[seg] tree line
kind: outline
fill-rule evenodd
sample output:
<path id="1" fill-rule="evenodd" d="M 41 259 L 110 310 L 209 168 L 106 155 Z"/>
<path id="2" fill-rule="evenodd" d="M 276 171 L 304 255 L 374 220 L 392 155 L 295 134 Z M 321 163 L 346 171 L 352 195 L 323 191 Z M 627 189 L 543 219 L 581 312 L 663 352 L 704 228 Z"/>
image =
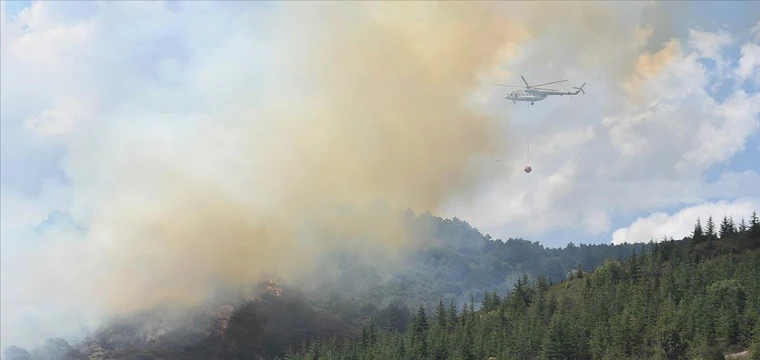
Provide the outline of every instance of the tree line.
<path id="1" fill-rule="evenodd" d="M 748 224 L 736 224 L 727 217 L 717 227 L 710 216 L 704 226 L 698 221 L 692 234 L 684 240 L 655 242 L 643 253 L 633 252 L 626 261 L 608 260 L 591 272 L 577 271 L 572 278 L 553 285 L 542 274 L 533 279 L 526 274 L 516 282 L 513 289 L 505 294 L 486 293 L 476 308 L 474 299 L 460 308 L 440 301 L 431 315 L 422 305 L 417 309 L 406 328 L 402 331 L 371 321 L 363 327 L 362 335 L 355 339 L 315 340 L 289 352 L 284 358 L 290 360 L 342 359 L 499 359 L 723 359 L 725 354 L 749 348 L 753 359 L 760 359 L 760 226 L 754 212 Z"/>

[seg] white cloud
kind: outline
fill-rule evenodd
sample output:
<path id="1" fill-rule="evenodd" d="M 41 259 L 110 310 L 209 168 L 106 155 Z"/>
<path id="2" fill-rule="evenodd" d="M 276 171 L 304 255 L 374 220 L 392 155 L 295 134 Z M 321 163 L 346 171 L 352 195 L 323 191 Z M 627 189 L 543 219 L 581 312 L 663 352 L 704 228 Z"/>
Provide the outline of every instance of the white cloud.
<path id="1" fill-rule="evenodd" d="M 754 40 L 757 42 L 760 42 L 760 21 L 758 21 L 758 23 L 752 27 L 750 31 L 750 35 L 754 36 Z"/>
<path id="2" fill-rule="evenodd" d="M 737 69 L 736 67 L 735 73 L 741 83 L 751 78 L 756 84 L 760 85 L 760 45 L 748 42 L 742 46 L 740 52 L 741 52 Z"/>
<path id="3" fill-rule="evenodd" d="M 584 217 L 584 223 L 590 234 L 594 235 L 598 235 L 603 233 L 609 230 L 611 223 L 609 216 L 606 212 L 600 209 L 591 209 Z"/>
<path id="4" fill-rule="evenodd" d="M 628 227 L 619 229 L 612 233 L 612 244 L 649 242 L 650 240 L 659 241 L 664 237 L 678 239 L 691 235 L 698 218 L 704 226 L 711 215 L 717 227 L 723 217 L 732 217 L 737 225 L 742 218 L 748 219 L 752 212 L 760 211 L 760 198 L 749 198 L 732 201 L 722 201 L 707 203 L 685 208 L 672 215 L 661 212 L 655 213 L 643 218 L 639 218 Z"/>
<path id="5" fill-rule="evenodd" d="M 43 111 L 38 115 L 30 117 L 25 120 L 25 125 L 30 129 L 42 136 L 52 136 L 69 134 L 74 131 L 80 122 L 92 116 L 91 112 L 93 107 L 86 103 L 85 97 L 78 97 L 71 94 L 65 94 L 55 100 L 53 107 Z"/>
<path id="6" fill-rule="evenodd" d="M 689 45 L 697 51 L 702 57 L 714 59 L 721 59 L 721 50 L 725 47 L 733 43 L 733 39 L 730 33 L 723 30 L 720 30 L 716 32 L 704 32 L 692 29 L 689 29 Z"/>
<path id="7" fill-rule="evenodd" d="M 0 228 L 4 231 L 30 225 L 34 226 L 42 222 L 51 211 L 55 210 L 55 207 L 47 206 L 39 201 L 27 199 L 20 194 L 4 189 L 0 198 Z M 12 239 L 10 236 L 4 236 L 0 239 L 0 243 L 6 243 Z"/>
<path id="8" fill-rule="evenodd" d="M 706 184 L 700 182 L 699 184 L 701 191 L 707 198 L 729 198 L 752 197 L 760 198 L 760 187 L 756 185 L 760 183 L 760 174 L 753 170 L 746 170 L 741 172 L 725 172 L 714 182 Z"/>
<path id="9" fill-rule="evenodd" d="M 686 153 L 683 157 L 685 162 L 679 162 L 679 166 L 688 163 L 702 164 L 702 168 L 705 169 L 714 164 L 725 160 L 737 152 L 744 149 L 744 145 L 748 137 L 760 128 L 760 119 L 758 115 L 760 111 L 760 92 L 750 96 L 739 90 L 723 103 L 714 109 L 710 119 L 700 124 L 697 147 Z"/>
<path id="10" fill-rule="evenodd" d="M 688 42 L 690 47 L 693 48 L 700 57 L 715 61 L 716 67 L 716 71 L 711 76 L 714 80 L 719 80 L 724 77 L 730 66 L 730 63 L 723 54 L 722 50 L 726 47 L 734 43 L 733 37 L 727 32 L 723 30 L 719 30 L 715 32 L 706 32 L 690 29 Z M 717 81 L 711 90 L 716 90 L 719 83 Z"/>

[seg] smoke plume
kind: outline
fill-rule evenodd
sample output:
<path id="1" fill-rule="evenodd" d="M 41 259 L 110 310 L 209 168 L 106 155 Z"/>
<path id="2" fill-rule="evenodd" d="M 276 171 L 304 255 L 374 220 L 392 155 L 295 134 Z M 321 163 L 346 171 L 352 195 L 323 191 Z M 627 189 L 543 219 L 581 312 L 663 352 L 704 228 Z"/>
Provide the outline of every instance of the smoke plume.
<path id="1" fill-rule="evenodd" d="M 366 248 L 399 255 L 410 243 L 402 217 L 393 212 L 345 211 L 341 205 L 363 206 L 377 199 L 401 208 L 408 206 L 417 211 L 436 211 L 450 195 L 473 190 L 482 175 L 475 165 L 479 159 L 500 147 L 499 120 L 476 113 L 463 100 L 478 84 L 478 75 L 497 64 L 500 49 L 510 41 L 510 24 L 483 5 L 435 4 L 373 4 L 295 5 L 270 23 L 288 32 L 272 34 L 272 54 L 288 72 L 274 81 L 278 99 L 270 102 L 274 94 L 234 94 L 235 99 L 250 98 L 252 106 L 240 103 L 214 113 L 184 118 L 156 113 L 137 118 L 126 116 L 82 135 L 71 150 L 67 169 L 93 208 L 87 240 L 102 263 L 88 276 L 94 298 L 110 311 L 133 311 L 168 302 L 195 304 L 217 286 L 250 283 L 267 271 L 294 280 L 321 255 L 338 248 Z"/>
<path id="2" fill-rule="evenodd" d="M 396 258 L 413 245 L 401 213 L 365 207 L 377 199 L 399 208 L 436 212 L 453 196 L 467 196 L 484 180 L 504 170 L 482 164 L 485 158 L 510 149 L 502 127 L 505 118 L 484 115 L 470 108 L 465 100 L 479 85 L 479 77 L 504 61 L 505 48 L 562 27 L 567 43 L 561 49 L 603 53 L 606 47 L 630 39 L 637 29 L 623 29 L 607 7 L 585 4 L 582 9 L 538 10 L 523 3 L 505 11 L 503 4 L 446 2 L 438 3 L 284 3 L 266 19 L 259 18 L 247 28 L 262 44 L 246 43 L 252 53 L 227 47 L 228 39 L 221 39 L 212 68 L 188 68 L 182 82 L 192 90 L 179 95 L 165 89 L 126 100 L 80 128 L 66 140 L 68 151 L 63 167 L 70 181 L 71 216 L 88 230 L 75 240 L 59 241 L 36 249 L 18 264 L 35 259 L 58 259 L 25 274 L 25 282 L 8 300 L 33 305 L 39 296 L 36 286 L 50 284 L 51 296 L 67 296 L 71 306 L 98 309 L 109 314 L 134 312 L 162 304 L 194 305 L 204 300 L 217 287 L 255 282 L 266 272 L 294 281 L 310 270 L 317 258 L 337 249 L 355 249 L 369 255 Z M 259 67 L 252 59 L 251 66 L 224 68 L 226 57 L 264 57 L 272 67 Z M 173 105 L 178 95 L 192 97 L 194 106 L 177 110 Z M 135 108 L 140 103 L 155 104 L 155 108 Z M 635 57 L 624 63 L 632 67 Z"/>

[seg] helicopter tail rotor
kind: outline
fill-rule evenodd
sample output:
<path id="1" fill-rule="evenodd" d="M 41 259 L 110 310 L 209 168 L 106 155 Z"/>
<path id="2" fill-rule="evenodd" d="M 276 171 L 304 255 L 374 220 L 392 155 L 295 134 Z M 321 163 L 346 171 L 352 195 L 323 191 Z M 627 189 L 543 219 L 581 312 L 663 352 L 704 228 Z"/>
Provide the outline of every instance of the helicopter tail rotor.
<path id="1" fill-rule="evenodd" d="M 573 87 L 573 88 L 578 90 L 578 91 L 576 91 L 576 95 L 579 91 L 581 92 L 585 95 L 585 90 L 584 92 L 583 88 L 585 85 L 585 83 L 583 84 L 579 87 Z"/>

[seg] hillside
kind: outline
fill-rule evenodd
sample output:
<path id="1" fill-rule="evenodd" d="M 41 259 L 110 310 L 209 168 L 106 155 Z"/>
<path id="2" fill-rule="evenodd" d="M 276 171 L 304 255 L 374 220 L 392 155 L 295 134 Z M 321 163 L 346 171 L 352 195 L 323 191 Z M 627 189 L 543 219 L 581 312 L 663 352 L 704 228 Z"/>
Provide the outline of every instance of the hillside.
<path id="1" fill-rule="evenodd" d="M 608 260 L 591 272 L 580 271 L 571 278 L 551 286 L 544 275 L 532 281 L 527 275 L 517 281 L 513 290 L 503 296 L 493 292 L 484 296 L 478 310 L 474 301 L 458 310 L 440 302 L 433 313 L 419 307 L 405 332 L 379 330 L 374 322 L 365 327 L 360 339 L 345 343 L 319 341 L 310 343 L 301 351 L 289 354 L 288 359 L 338 359 L 347 358 L 382 359 L 486 359 L 492 356 L 498 359 L 723 359 L 725 354 L 747 350 L 753 360 L 760 357 L 760 225 L 753 213 L 751 227 L 736 227 L 726 218 L 718 231 L 710 219 L 706 232 L 698 225 L 693 236 L 677 241 L 671 240 L 653 244 L 650 250 L 633 255 L 626 261 Z"/>
<path id="2" fill-rule="evenodd" d="M 557 309 L 576 309 L 593 292 L 623 300 L 631 293 L 607 294 L 608 288 L 593 284 L 607 272 L 615 273 L 615 281 L 622 281 L 627 264 L 634 264 L 631 277 L 647 285 L 650 293 L 659 287 L 664 270 L 681 263 L 680 274 L 696 261 L 718 261 L 720 252 L 744 259 L 755 250 L 757 240 L 745 229 L 716 240 L 695 243 L 687 240 L 635 245 L 572 245 L 559 249 L 551 249 L 523 239 L 493 240 L 459 219 L 442 219 L 425 213 L 411 219 L 411 225 L 431 230 L 404 266 L 390 270 L 381 264 L 367 265 L 346 253 L 333 255 L 323 261 L 323 268 L 316 269 L 313 286 L 302 288 L 267 280 L 250 289 L 242 289 L 228 300 L 196 309 L 180 325 L 163 319 L 161 310 L 114 322 L 77 344 L 71 344 L 61 339 L 51 339 L 44 345 L 29 352 L 17 347 L 6 349 L 4 359 L 239 359 L 261 356 L 267 358 L 283 357 L 315 339 L 307 353 L 331 348 L 327 340 L 367 339 L 368 334 L 376 334 L 377 347 L 361 348 L 364 353 L 377 355 L 377 359 L 394 358 L 378 355 L 391 348 L 408 353 L 414 346 L 406 338 L 415 331 L 424 336 L 431 350 L 436 341 L 451 345 L 477 340 L 482 351 L 492 350 L 501 355 L 535 355 L 540 353 L 547 328 L 543 325 L 564 319 L 557 314 L 580 316 L 583 312 Z M 420 314 L 447 314 L 442 317 L 430 316 L 442 326 L 437 333 L 420 318 Z M 582 316 L 584 323 L 569 317 L 562 321 L 593 327 L 598 324 Z M 750 280 L 744 279 L 744 296 L 758 292 L 745 286 Z M 613 306 L 603 298 L 591 297 L 595 301 Z M 353 350 L 342 350 L 356 353 L 358 343 L 353 342 Z M 564 280 L 570 272 L 575 279 Z M 729 345 L 748 345 L 743 337 L 743 342 Z M 590 276 L 582 275 L 593 270 Z"/>
<path id="3" fill-rule="evenodd" d="M 430 310 L 437 301 L 452 302 L 458 306 L 468 302 L 471 297 L 482 298 L 486 292 L 507 292 L 521 275 L 527 274 L 532 278 L 542 274 L 554 282 L 564 280 L 568 273 L 580 267 L 588 272 L 608 259 L 624 259 L 634 251 L 641 252 L 648 244 L 628 244 L 617 246 L 607 244 L 593 245 L 578 245 L 570 244 L 564 248 L 547 248 L 536 242 L 514 238 L 503 241 L 483 234 L 465 221 L 458 219 L 444 219 L 424 213 L 409 221 L 412 231 L 422 234 L 417 241 L 422 243 L 401 266 L 368 265 L 349 253 L 334 254 L 325 260 L 323 266 L 313 271 L 311 298 L 319 298 L 333 304 L 335 311 L 353 311 L 351 304 L 370 302 L 381 307 L 394 303 L 399 303 L 411 309 L 423 304 Z M 352 318 L 347 312 L 343 318 Z M 329 277 L 322 274 L 333 274 Z"/>

